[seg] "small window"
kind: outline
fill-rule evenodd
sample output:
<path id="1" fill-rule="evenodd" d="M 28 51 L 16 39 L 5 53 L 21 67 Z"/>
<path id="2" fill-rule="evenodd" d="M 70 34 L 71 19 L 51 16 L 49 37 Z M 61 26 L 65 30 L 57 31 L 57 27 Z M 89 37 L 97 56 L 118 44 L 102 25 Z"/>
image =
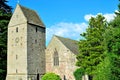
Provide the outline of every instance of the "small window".
<path id="1" fill-rule="evenodd" d="M 55 49 L 53 57 L 53 61 L 54 65 L 53 63 L 54 66 L 59 66 L 59 56 L 57 51 L 55 47 Z"/>
<path id="2" fill-rule="evenodd" d="M 36 26 L 36 31 L 37 33 L 38 29 Z"/>
<path id="3" fill-rule="evenodd" d="M 35 43 L 37 43 L 37 40 L 35 40 Z"/>
<path id="4" fill-rule="evenodd" d="M 16 29 L 16 32 L 18 32 L 18 26 Z"/>
<path id="5" fill-rule="evenodd" d="M 16 68 L 16 73 L 18 73 L 17 69 Z"/>
<path id="6" fill-rule="evenodd" d="M 16 61 L 18 59 L 18 55 L 16 55 Z"/>

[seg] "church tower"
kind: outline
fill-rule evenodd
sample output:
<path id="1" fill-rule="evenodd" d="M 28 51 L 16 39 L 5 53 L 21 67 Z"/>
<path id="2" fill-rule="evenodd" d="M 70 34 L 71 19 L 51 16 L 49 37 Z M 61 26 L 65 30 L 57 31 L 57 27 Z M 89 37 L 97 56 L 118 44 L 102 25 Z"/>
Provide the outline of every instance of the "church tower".
<path id="1" fill-rule="evenodd" d="M 40 76 L 44 74 L 45 72 L 45 27 L 43 23 L 40 19 L 36 12 L 30 9 L 24 7 L 18 4 L 10 21 L 8 27 L 8 44 L 7 61 L 7 75 L 6 80 L 40 80 Z"/>

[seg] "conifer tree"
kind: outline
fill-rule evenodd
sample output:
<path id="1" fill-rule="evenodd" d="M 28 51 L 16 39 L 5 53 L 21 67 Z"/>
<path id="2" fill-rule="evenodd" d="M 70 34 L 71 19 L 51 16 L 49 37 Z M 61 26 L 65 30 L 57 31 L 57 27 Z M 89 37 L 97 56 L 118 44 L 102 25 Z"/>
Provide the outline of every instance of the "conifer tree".
<path id="1" fill-rule="evenodd" d="M 106 53 L 105 56 L 106 54 L 105 58 L 97 68 L 96 73 L 97 73 L 95 78 L 92 80 L 119 80 L 120 78 L 120 68 L 119 70 L 120 66 L 120 3 L 118 6 L 118 10 L 119 11 L 115 12 L 116 16 L 114 20 L 109 23 L 109 26 L 105 32 L 104 37 L 104 43 L 103 41 L 104 45 L 105 53 Z"/>
<path id="2" fill-rule="evenodd" d="M 78 60 L 76 64 L 78 66 L 84 68 L 86 73 L 89 75 L 90 75 L 90 79 L 92 79 L 92 78 L 95 74 L 96 68 L 99 63 L 104 59 L 104 55 L 103 42 L 104 38 L 103 40 L 103 34 L 105 31 L 107 27 L 107 23 L 105 19 L 102 15 L 98 15 L 94 18 L 93 16 L 89 21 L 89 25 L 85 33 L 84 33 L 80 35 L 84 37 L 84 40 L 80 40 L 79 43 L 79 54 L 77 56 L 77 60 Z"/>
<path id="3" fill-rule="evenodd" d="M 7 1 L 5 0 L 0 0 L 0 80 L 5 80 L 6 75 L 7 61 L 7 27 L 11 16 L 12 10 L 11 12 L 11 7 L 6 4 Z"/>
<path id="4" fill-rule="evenodd" d="M 120 78 L 120 68 L 119 70 L 120 66 L 120 3 L 118 6 L 118 10 L 119 11 L 115 12 L 116 16 L 114 20 L 110 22 L 110 27 L 107 31 L 106 29 L 105 39 L 106 49 L 108 54 L 113 56 L 110 56 L 110 59 L 109 59 L 111 63 L 109 64 L 113 65 L 111 67 L 111 72 L 110 70 L 111 74 L 110 72 L 111 76 L 111 80 L 119 80 Z"/>

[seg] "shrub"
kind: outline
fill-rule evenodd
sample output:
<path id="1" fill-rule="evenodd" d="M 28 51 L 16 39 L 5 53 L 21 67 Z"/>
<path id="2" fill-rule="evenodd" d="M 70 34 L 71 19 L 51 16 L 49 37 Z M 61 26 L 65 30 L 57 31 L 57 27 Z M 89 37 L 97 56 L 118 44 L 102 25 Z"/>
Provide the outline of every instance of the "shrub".
<path id="1" fill-rule="evenodd" d="M 46 73 L 42 78 L 42 80 L 61 80 L 60 76 L 54 73 Z"/>
<path id="2" fill-rule="evenodd" d="M 80 68 L 76 69 L 76 71 L 74 73 L 75 80 L 82 80 L 82 76 L 84 75 L 84 69 L 83 68 Z"/>

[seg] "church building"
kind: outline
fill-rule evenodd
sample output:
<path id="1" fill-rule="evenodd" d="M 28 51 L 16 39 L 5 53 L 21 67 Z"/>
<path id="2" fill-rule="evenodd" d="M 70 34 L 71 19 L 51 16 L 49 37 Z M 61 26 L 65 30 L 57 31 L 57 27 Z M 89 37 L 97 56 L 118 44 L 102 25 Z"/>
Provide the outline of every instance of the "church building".
<path id="1" fill-rule="evenodd" d="M 78 54 L 78 43 L 77 41 L 61 37 L 54 35 L 52 39 L 47 47 L 45 46 L 46 38 L 45 40 L 46 32 L 46 28 L 42 21 L 35 11 L 28 8 L 22 6 L 18 4 L 12 16 L 8 26 L 8 39 L 7 62 L 7 75 L 6 80 L 41 80 L 41 78 L 45 73 L 49 72 L 53 72 L 59 75 L 60 75 L 61 79 L 64 80 L 75 80 L 73 74 L 77 67 L 75 66 L 76 58 L 76 54 Z"/>
<path id="2" fill-rule="evenodd" d="M 54 35 L 52 39 L 47 47 L 45 53 L 46 51 L 46 72 L 53 72 L 59 75 L 61 75 L 59 76 L 63 79 L 61 80 L 75 80 L 73 74 L 74 70 L 75 71 L 77 67 L 75 66 L 76 60 L 76 54 L 78 54 L 78 41 L 73 40 L 66 38 L 61 37 Z"/>

